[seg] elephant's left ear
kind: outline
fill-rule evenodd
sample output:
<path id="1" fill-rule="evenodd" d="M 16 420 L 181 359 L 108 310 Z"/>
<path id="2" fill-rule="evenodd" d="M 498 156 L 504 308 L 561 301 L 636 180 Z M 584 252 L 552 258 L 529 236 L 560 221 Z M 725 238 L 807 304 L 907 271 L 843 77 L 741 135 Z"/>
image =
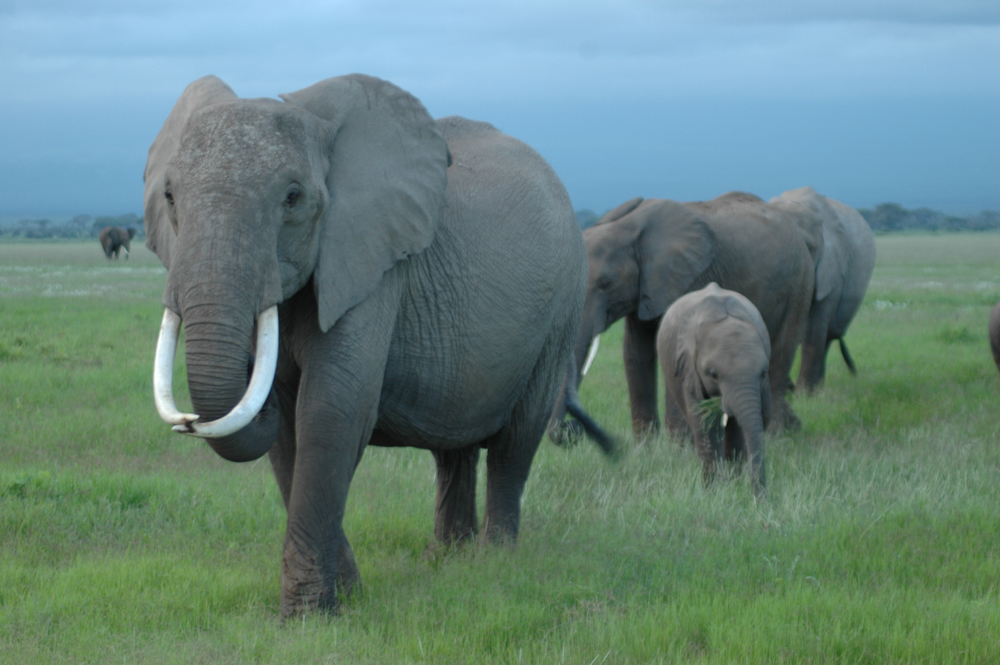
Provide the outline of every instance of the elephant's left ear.
<path id="1" fill-rule="evenodd" d="M 377 287 L 383 275 L 398 262 L 424 250 L 431 243 L 443 213 L 449 156 L 447 145 L 428 112 L 415 97 L 388 82 L 372 77 L 355 74 L 326 80 L 294 93 L 280 95 L 287 103 L 297 105 L 330 123 L 335 134 L 329 149 L 330 166 L 327 181 L 330 200 L 321 231 L 319 254 L 314 276 L 321 329 L 325 332 L 350 308 L 367 298 Z"/>
<path id="2" fill-rule="evenodd" d="M 650 206 L 649 202 L 635 214 L 647 215 L 638 239 L 637 255 L 640 263 L 639 298 L 638 316 L 642 320 L 650 320 L 662 315 L 673 302 L 690 290 L 695 281 L 711 264 L 714 254 L 715 234 L 702 219 L 683 204 L 668 200 L 660 200 Z"/>

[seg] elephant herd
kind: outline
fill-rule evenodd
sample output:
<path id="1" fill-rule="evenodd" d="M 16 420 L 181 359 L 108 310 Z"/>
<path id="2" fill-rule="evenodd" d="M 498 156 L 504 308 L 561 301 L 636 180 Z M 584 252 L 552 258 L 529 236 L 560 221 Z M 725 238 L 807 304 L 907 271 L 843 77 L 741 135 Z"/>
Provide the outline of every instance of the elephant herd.
<path id="1" fill-rule="evenodd" d="M 673 434 L 693 436 L 707 481 L 711 479 L 717 458 L 750 459 L 754 489 L 761 495 L 765 482 L 762 435 L 769 422 L 776 428 L 798 429 L 800 423 L 786 398 L 796 348 L 803 345 L 798 385 L 809 393 L 823 381 L 827 348 L 836 339 L 851 372 L 855 367 L 842 337 L 864 298 L 874 265 L 875 248 L 873 232 L 859 213 L 804 186 L 766 202 L 750 194 L 735 191 L 706 202 L 632 199 L 610 212 L 583 234 L 589 257 L 588 285 L 581 326 L 574 349 L 574 365 L 561 402 L 576 404 L 584 360 L 593 339 L 618 320 L 624 318 L 623 356 L 635 436 L 658 430 L 657 371 L 662 371 L 666 386 L 665 419 Z M 705 429 L 697 406 L 711 397 L 720 397 L 725 426 Z M 601 443 L 608 438 L 589 418 L 579 418 L 585 430 Z M 564 434 L 558 409 L 549 436 L 559 442 Z M 762 357 L 769 359 L 758 369 Z"/>
<path id="2" fill-rule="evenodd" d="M 205 76 L 186 87 L 150 148 L 145 175 L 145 242 L 167 269 L 163 317 L 154 365 L 154 398 L 159 415 L 178 432 L 203 437 L 223 459 L 246 462 L 268 454 L 288 517 L 281 562 L 281 615 L 336 606 L 337 596 L 358 584 L 360 574 L 342 524 L 350 481 L 367 445 L 418 447 L 431 451 L 437 465 L 434 536 L 444 542 L 460 542 L 481 532 L 492 541 L 512 541 L 518 535 L 521 495 L 543 433 L 558 442 L 567 438 L 566 414 L 610 453 L 616 442 L 588 415 L 577 394 L 591 343 L 615 321 L 625 318 L 624 359 L 635 433 L 658 429 L 657 370 L 665 377 L 666 424 L 673 432 L 691 432 L 708 481 L 718 459 L 748 460 L 755 491 L 765 487 L 763 428 L 799 425 L 785 397 L 796 347 L 803 345 L 798 387 L 809 392 L 823 380 L 826 349 L 836 339 L 852 372 L 843 336 L 863 297 L 876 257 L 872 233 L 858 213 L 805 187 L 768 201 L 737 191 L 703 203 L 632 199 L 581 234 L 566 190 L 553 170 L 532 148 L 485 123 L 454 117 L 434 120 L 415 97 L 384 80 L 349 74 L 273 99 L 241 99 L 220 79 Z M 172 394 L 172 366 L 182 325 L 193 414 L 179 411 Z M 481 523 L 476 506 L 476 467 L 482 449 L 486 455 L 486 503 Z M 714 418 L 704 407 L 718 397 Z"/>

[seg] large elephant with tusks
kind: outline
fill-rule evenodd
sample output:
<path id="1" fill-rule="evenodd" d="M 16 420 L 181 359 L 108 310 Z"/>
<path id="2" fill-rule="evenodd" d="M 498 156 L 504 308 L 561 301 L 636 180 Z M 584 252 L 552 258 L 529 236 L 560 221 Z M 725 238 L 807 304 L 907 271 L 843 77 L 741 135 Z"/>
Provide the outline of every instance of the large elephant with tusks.
<path id="1" fill-rule="evenodd" d="M 492 541 L 511 541 L 518 535 L 521 495 L 567 367 L 580 318 L 586 283 L 586 252 L 565 188 L 547 163 L 528 146 L 484 123 L 453 117 L 434 121 L 416 98 L 386 81 L 358 74 L 330 79 L 276 99 L 242 99 L 215 76 L 196 80 L 182 94 L 150 149 L 145 175 L 146 241 L 168 270 L 154 384 L 159 414 L 178 431 L 204 437 L 227 460 L 246 461 L 268 454 L 288 515 L 281 566 L 281 612 L 284 617 L 312 607 L 331 608 L 360 578 L 342 523 L 349 486 L 367 445 L 412 446 L 430 450 L 438 464 L 434 535 L 443 542 L 465 540 L 477 533 L 476 468 L 481 449 L 486 449 L 486 506 L 481 528 Z M 170 392 L 171 365 L 181 323 L 184 327 L 188 382 L 194 414 L 180 413 Z"/>

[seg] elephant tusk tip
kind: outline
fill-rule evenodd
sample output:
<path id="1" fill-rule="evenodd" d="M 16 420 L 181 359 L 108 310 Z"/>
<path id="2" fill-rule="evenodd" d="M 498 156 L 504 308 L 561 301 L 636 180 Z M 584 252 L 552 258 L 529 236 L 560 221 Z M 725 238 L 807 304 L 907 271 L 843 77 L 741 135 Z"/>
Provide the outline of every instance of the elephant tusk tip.
<path id="1" fill-rule="evenodd" d="M 185 414 L 185 418 L 183 422 L 175 425 L 172 428 L 175 432 L 187 434 L 194 434 L 195 432 L 194 425 L 199 418 L 199 416 L 192 414 Z"/>
<path id="2" fill-rule="evenodd" d="M 728 414 L 724 413 L 722 414 L 721 423 L 724 429 L 727 425 L 729 417 Z"/>

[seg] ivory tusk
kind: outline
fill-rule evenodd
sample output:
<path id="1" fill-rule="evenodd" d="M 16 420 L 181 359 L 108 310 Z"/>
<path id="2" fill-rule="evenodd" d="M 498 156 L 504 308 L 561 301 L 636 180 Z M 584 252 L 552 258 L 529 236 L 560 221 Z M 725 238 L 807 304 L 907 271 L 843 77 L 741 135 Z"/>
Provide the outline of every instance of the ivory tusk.
<path id="1" fill-rule="evenodd" d="M 172 375 L 181 322 L 179 316 L 169 309 L 165 307 L 155 355 L 153 385 L 155 404 L 160 417 L 169 424 L 177 426 L 185 426 L 197 420 L 199 416 L 195 414 L 181 413 L 178 409 L 172 394 Z"/>
<path id="2" fill-rule="evenodd" d="M 272 306 L 259 315 L 257 326 L 257 352 L 250 382 L 246 392 L 241 400 L 228 414 L 217 420 L 206 423 L 191 422 L 174 425 L 174 431 L 204 438 L 217 438 L 227 436 L 241 430 L 257 415 L 269 395 L 275 373 L 278 354 L 278 317 L 277 306 Z"/>
<path id="3" fill-rule="evenodd" d="M 590 346 L 588 353 L 581 375 L 585 377 L 595 357 L 599 347 L 600 334 L 594 337 L 594 338 Z"/>
<path id="4" fill-rule="evenodd" d="M 721 419 L 721 424 L 724 429 L 727 425 L 729 417 L 727 413 L 723 413 Z"/>

